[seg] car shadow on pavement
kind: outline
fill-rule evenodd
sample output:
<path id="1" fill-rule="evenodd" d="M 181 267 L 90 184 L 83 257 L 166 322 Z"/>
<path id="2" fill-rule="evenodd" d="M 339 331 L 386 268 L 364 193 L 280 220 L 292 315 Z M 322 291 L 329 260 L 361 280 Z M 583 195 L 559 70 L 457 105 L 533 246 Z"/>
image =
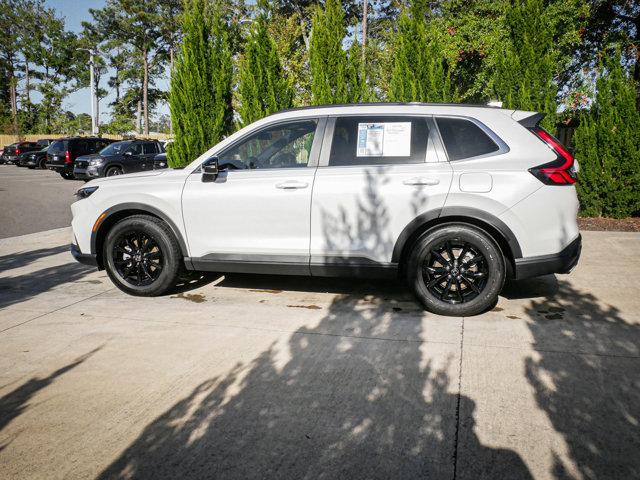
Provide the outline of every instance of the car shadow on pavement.
<path id="1" fill-rule="evenodd" d="M 37 392 L 47 387 L 58 378 L 81 364 L 104 347 L 102 345 L 77 358 L 71 363 L 60 368 L 45 378 L 33 377 L 14 390 L 4 395 L 0 399 L 0 432 L 14 419 L 23 413 L 28 407 L 29 402 Z M 0 446 L 1 451 L 5 446 Z"/>
<path id="2" fill-rule="evenodd" d="M 292 334 L 285 346 L 273 344 L 250 362 L 236 365 L 227 375 L 206 380 L 148 425 L 134 442 L 101 474 L 99 478 L 236 478 L 241 479 L 264 478 L 294 479 L 311 478 L 454 478 L 457 463 L 458 415 L 462 404 L 467 412 L 474 412 L 474 401 L 459 394 L 459 341 L 455 332 L 451 342 L 425 341 L 426 323 L 440 319 L 390 311 L 381 298 L 347 294 L 336 297 L 324 316 Z M 468 478 L 531 479 L 528 469 L 517 454 L 509 450 L 484 446 L 472 430 L 468 448 L 473 449 L 476 462 Z"/>
<path id="3" fill-rule="evenodd" d="M 618 308 L 606 304 L 587 291 L 579 290 L 566 281 L 559 280 L 555 291 L 541 300 L 533 300 L 527 309 L 528 319 L 527 324 L 533 336 L 536 354 L 526 360 L 525 376 L 535 390 L 535 397 L 540 408 L 545 411 L 555 430 L 564 437 L 572 466 L 565 465 L 556 454 L 553 474 L 555 478 L 640 478 L 640 325 L 625 320 Z"/>

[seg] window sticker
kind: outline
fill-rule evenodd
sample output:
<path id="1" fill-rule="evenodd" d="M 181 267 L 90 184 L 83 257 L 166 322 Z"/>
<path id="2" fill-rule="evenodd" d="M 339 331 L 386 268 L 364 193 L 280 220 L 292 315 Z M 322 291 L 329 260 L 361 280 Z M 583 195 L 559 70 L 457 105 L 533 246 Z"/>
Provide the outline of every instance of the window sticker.
<path id="1" fill-rule="evenodd" d="M 409 157 L 411 154 L 411 122 L 389 122 L 385 123 L 358 123 L 358 134 L 357 157 Z"/>

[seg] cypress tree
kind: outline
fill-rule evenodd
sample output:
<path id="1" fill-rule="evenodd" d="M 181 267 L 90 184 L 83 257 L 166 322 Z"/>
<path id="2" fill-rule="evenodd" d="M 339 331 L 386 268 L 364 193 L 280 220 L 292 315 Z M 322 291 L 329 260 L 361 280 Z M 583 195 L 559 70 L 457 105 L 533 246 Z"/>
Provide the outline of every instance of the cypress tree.
<path id="1" fill-rule="evenodd" d="M 311 89 L 313 104 L 322 104 L 345 103 L 349 101 L 349 90 L 346 77 L 347 67 L 347 56 L 341 45 L 346 33 L 344 15 L 340 2 L 336 0 L 326 0 L 325 9 L 317 8 L 312 21 L 312 29 L 310 45 L 309 61 L 312 80 Z"/>
<path id="2" fill-rule="evenodd" d="M 423 0 L 413 0 L 408 8 L 403 9 L 399 19 L 398 30 L 393 41 L 393 68 L 389 85 L 388 95 L 391 101 L 408 102 L 412 101 L 429 102 L 448 102 L 455 98 L 451 83 L 449 70 L 439 32 L 432 24 L 427 22 L 428 12 L 427 3 Z"/>
<path id="3" fill-rule="evenodd" d="M 249 124 L 269 114 L 292 106 L 293 96 L 293 90 L 284 73 L 275 42 L 268 32 L 268 6 L 265 0 L 260 0 L 257 5 L 259 12 L 252 25 L 253 28 L 246 42 L 244 54 L 239 65 L 239 79 L 238 94 L 240 102 L 239 113 L 244 125 Z"/>
<path id="4" fill-rule="evenodd" d="M 608 216 L 620 218 L 640 215 L 640 114 L 637 109 L 634 84 L 621 66 L 620 54 L 605 57 L 600 65 L 596 99 L 590 110 L 581 116 L 580 124 L 574 135 L 574 141 L 576 148 L 576 157 L 581 165 L 577 186 L 581 205 L 581 214 L 588 216 Z"/>
<path id="5" fill-rule="evenodd" d="M 554 49 L 554 33 L 552 24 L 547 15 L 543 0 L 514 0 L 506 15 L 506 26 L 509 33 L 509 40 L 505 53 L 498 61 L 494 83 L 495 92 L 506 108 L 539 111 L 547 114 L 542 124 L 547 130 L 556 131 L 556 98 L 558 89 L 553 80 L 555 62 L 553 53 Z"/>
<path id="6" fill-rule="evenodd" d="M 175 140 L 168 152 L 168 163 L 173 168 L 187 165 L 229 133 L 232 128 L 233 113 L 231 103 L 232 61 L 225 29 L 225 24 L 219 8 L 214 7 L 210 21 L 206 21 L 207 0 L 185 0 L 185 10 L 181 18 L 183 41 L 172 73 L 169 101 Z"/>

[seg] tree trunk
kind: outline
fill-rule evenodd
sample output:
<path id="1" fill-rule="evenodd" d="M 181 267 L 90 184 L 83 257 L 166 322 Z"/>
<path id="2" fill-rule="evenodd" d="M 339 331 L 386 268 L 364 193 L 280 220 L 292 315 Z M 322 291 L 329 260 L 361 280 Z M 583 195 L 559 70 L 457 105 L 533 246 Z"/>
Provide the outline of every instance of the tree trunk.
<path id="1" fill-rule="evenodd" d="M 9 65 L 8 74 L 9 85 L 10 93 L 10 105 L 12 117 L 12 135 L 19 135 L 18 121 L 17 114 L 17 82 L 13 70 L 13 65 Z"/>
<path id="2" fill-rule="evenodd" d="M 30 75 L 29 62 L 26 58 L 25 61 L 25 79 L 26 99 L 27 107 L 30 112 L 31 101 L 30 100 Z"/>
<path id="3" fill-rule="evenodd" d="M 141 101 L 140 98 L 137 102 L 136 122 L 136 131 L 139 135 L 141 132 Z"/>
<path id="4" fill-rule="evenodd" d="M 365 71 L 366 61 L 366 48 L 367 38 L 368 16 L 368 0 L 363 0 L 363 7 L 362 30 L 362 66 L 363 72 Z"/>
<path id="5" fill-rule="evenodd" d="M 149 71 L 148 54 L 146 48 L 143 52 L 143 64 L 144 68 L 143 89 L 143 98 L 144 120 L 144 135 L 148 135 L 149 133 L 148 92 Z"/>

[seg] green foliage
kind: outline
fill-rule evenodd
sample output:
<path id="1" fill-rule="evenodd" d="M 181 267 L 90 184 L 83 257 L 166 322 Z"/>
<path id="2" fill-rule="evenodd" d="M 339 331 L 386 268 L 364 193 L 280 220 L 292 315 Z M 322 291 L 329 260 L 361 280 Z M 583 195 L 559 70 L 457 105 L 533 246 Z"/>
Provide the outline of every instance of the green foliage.
<path id="1" fill-rule="evenodd" d="M 312 104 L 322 104 L 345 103 L 349 101 L 349 91 L 346 78 L 347 62 L 347 55 L 341 46 L 346 33 L 344 12 L 338 0 L 326 0 L 324 11 L 319 6 L 314 15 L 312 23 L 312 32 L 310 44 L 310 68 L 312 80 L 311 86 Z"/>
<path id="2" fill-rule="evenodd" d="M 252 25 L 252 29 L 246 41 L 244 53 L 240 61 L 238 77 L 239 78 L 238 95 L 240 101 L 239 112 L 243 126 L 247 125 L 267 115 L 292 106 L 293 96 L 293 90 L 288 79 L 284 74 L 276 43 L 270 35 L 268 29 L 268 11 L 265 2 L 259 2 L 258 6 L 260 10 Z"/>
<path id="3" fill-rule="evenodd" d="M 506 21 L 510 41 L 502 58 L 498 63 L 495 78 L 495 91 L 505 108 L 510 108 L 542 112 L 547 114 L 542 125 L 550 131 L 555 131 L 556 115 L 556 99 L 558 88 L 553 79 L 555 66 L 553 53 L 554 35 L 543 0 L 518 0 L 507 10 Z"/>
<path id="4" fill-rule="evenodd" d="M 597 81 L 597 93 L 595 101 L 590 110 L 581 117 L 580 124 L 574 135 L 576 150 L 576 157 L 580 163 L 579 181 L 577 185 L 581 206 L 581 214 L 588 216 L 600 216 L 623 217 L 640 215 L 640 134 L 640 114 L 637 109 L 634 84 L 622 68 L 620 54 L 609 57 L 605 57 L 600 67 L 600 75 Z"/>
<path id="5" fill-rule="evenodd" d="M 400 15 L 397 32 L 393 41 L 393 68 L 389 86 L 388 96 L 391 101 L 408 102 L 414 101 L 423 102 L 450 102 L 455 96 L 451 84 L 449 68 L 445 58 L 440 34 L 434 23 L 427 21 L 428 7 L 424 0 L 412 0 L 409 8 L 405 8 Z"/>
<path id="6" fill-rule="evenodd" d="M 176 167 L 187 165 L 227 135 L 232 129 L 231 86 L 232 76 L 232 62 L 224 23 L 220 10 L 214 7 L 210 21 L 205 20 L 206 0 L 188 0 L 185 4 L 185 11 L 181 19 L 182 30 L 184 38 L 171 78 L 171 87 L 169 99 L 172 123 L 175 135 L 175 142 L 168 156 L 169 166 Z"/>

